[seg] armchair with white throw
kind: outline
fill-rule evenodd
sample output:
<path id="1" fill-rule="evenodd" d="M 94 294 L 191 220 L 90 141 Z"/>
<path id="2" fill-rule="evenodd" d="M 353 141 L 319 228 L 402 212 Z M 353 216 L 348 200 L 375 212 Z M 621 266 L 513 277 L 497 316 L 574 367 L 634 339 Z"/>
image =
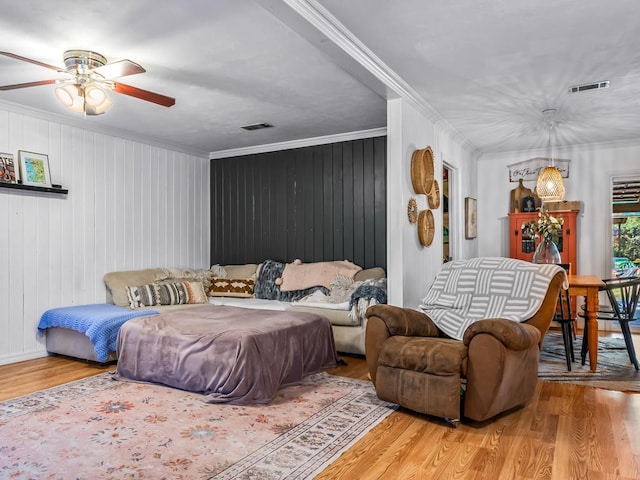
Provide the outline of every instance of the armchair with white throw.
<path id="1" fill-rule="evenodd" d="M 561 267 L 551 264 L 534 264 L 520 260 L 497 257 L 483 257 L 445 263 L 419 307 L 414 309 L 385 305 L 375 305 L 367 310 L 368 321 L 365 341 L 367 365 L 379 398 L 419 412 L 454 420 L 466 417 L 479 422 L 531 400 L 536 387 L 540 349 L 546 332 L 553 318 L 559 289 L 568 287 L 566 273 Z"/>

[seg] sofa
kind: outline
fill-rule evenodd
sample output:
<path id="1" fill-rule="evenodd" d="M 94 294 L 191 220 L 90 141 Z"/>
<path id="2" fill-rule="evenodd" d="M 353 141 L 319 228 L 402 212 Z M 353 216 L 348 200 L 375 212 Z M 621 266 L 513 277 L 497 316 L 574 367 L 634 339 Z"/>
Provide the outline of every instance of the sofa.
<path id="1" fill-rule="evenodd" d="M 288 264 L 267 260 L 261 264 L 215 265 L 208 269 L 170 268 L 152 268 L 105 273 L 106 303 L 122 307 L 156 311 L 160 313 L 171 310 L 196 307 L 209 304 L 273 310 L 284 310 L 319 313 L 331 322 L 337 352 L 364 356 L 365 348 L 366 317 L 364 313 L 369 305 L 367 301 L 359 306 L 359 314 L 354 314 L 355 306 L 351 310 L 343 304 L 322 303 L 322 298 L 331 297 L 331 287 L 317 285 L 299 290 L 281 290 L 284 268 L 300 265 L 301 262 Z M 46 332 L 46 343 L 48 352 L 95 361 L 96 357 L 91 342 L 83 333 L 66 328 L 49 328 Z M 202 284 L 203 293 L 192 294 L 194 301 L 184 302 L 162 301 L 160 306 L 156 300 L 145 300 L 144 290 L 138 287 L 133 294 L 134 287 L 173 283 L 187 281 L 192 286 Z M 351 280 L 355 286 L 385 281 L 385 271 L 379 267 L 364 269 L 358 268 Z M 306 284 L 323 283 L 329 286 L 326 279 L 317 282 L 312 278 L 305 278 Z M 305 297 L 314 293 L 314 301 L 304 301 Z M 322 262 L 314 264 L 303 264 L 311 270 Z M 116 360 L 115 351 L 109 355 L 108 361 Z"/>
<path id="2" fill-rule="evenodd" d="M 232 287 L 215 292 L 211 285 L 206 286 L 209 295 L 207 303 L 212 304 L 274 310 L 287 310 L 318 313 L 326 317 L 332 325 L 337 351 L 344 353 L 365 355 L 366 315 L 355 319 L 348 309 L 337 309 L 328 304 L 324 306 L 316 302 L 299 302 L 302 298 L 321 289 L 313 288 L 290 291 L 285 296 L 276 285 L 277 277 L 272 283 L 266 280 L 268 292 L 261 291 L 256 295 L 255 289 L 260 287 L 260 269 L 266 276 L 266 268 L 272 264 L 277 274 L 282 263 L 268 260 L 260 264 L 250 264 L 215 266 L 208 271 L 214 272 L 225 270 L 227 280 L 246 280 L 253 284 L 254 292 L 250 287 L 241 293 Z M 104 278 L 107 289 L 107 301 L 122 306 L 129 306 L 126 290 L 126 285 L 141 285 L 153 282 L 171 273 L 171 269 L 154 268 L 152 269 L 107 273 Z M 380 267 L 358 270 L 353 277 L 353 281 L 357 283 L 385 278 L 385 271 Z M 148 307 L 161 311 L 181 306 Z M 206 275 L 206 271 L 196 270 L 193 276 L 197 277 L 198 273 Z"/>

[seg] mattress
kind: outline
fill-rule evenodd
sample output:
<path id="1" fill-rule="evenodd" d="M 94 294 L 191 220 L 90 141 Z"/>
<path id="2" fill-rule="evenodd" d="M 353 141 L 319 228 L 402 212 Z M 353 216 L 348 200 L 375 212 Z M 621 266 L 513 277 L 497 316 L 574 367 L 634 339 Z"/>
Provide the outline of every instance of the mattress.
<path id="1" fill-rule="evenodd" d="M 117 345 L 118 363 L 116 379 L 158 383 L 185 390 L 204 393 L 206 402 L 215 403 L 227 402 L 236 404 L 269 403 L 281 387 L 298 382 L 306 375 L 335 367 L 338 361 L 331 325 L 326 318 L 316 314 L 287 311 L 275 311 L 210 305 L 195 309 L 190 308 L 130 320 L 121 327 Z"/>

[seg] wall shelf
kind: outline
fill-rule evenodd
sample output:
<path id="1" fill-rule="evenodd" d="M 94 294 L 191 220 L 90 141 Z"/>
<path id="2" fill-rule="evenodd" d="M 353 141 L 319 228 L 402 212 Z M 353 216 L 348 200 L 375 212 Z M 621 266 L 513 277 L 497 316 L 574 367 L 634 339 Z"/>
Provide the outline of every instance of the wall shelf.
<path id="1" fill-rule="evenodd" d="M 49 187 L 28 185 L 8 183 L 0 182 L 0 188 L 5 188 L 23 190 L 27 191 L 42 192 L 60 194 L 64 195 L 68 194 L 68 189 L 64 189 L 60 187 Z"/>

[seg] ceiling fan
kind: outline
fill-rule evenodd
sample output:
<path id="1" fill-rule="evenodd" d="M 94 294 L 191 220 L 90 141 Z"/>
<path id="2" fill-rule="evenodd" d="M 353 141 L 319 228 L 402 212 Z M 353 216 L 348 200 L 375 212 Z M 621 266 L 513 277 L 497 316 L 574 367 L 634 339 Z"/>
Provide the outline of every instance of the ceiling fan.
<path id="1" fill-rule="evenodd" d="M 85 50 L 66 50 L 63 56 L 65 68 L 61 68 L 15 54 L 0 51 L 0 55 L 23 61 L 50 69 L 67 76 L 67 78 L 51 79 L 10 85 L 0 86 L 0 91 L 54 84 L 58 85 L 55 91 L 57 97 L 66 107 L 72 111 L 89 115 L 98 115 L 104 113 L 112 104 L 106 92 L 110 90 L 170 108 L 175 104 L 175 99 L 167 96 L 114 81 L 113 79 L 121 77 L 146 72 L 144 68 L 138 64 L 126 59 L 108 63 L 104 56 L 96 52 Z"/>

